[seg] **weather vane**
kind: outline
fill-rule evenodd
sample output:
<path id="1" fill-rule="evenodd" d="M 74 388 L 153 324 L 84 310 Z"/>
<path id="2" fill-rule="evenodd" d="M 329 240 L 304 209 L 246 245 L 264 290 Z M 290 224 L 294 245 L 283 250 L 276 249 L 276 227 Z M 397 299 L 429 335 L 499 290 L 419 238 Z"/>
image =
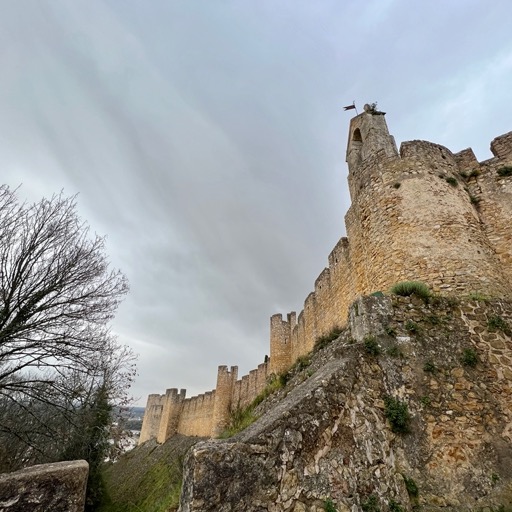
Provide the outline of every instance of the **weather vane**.
<path id="1" fill-rule="evenodd" d="M 358 115 L 358 113 L 357 109 L 355 105 L 355 99 L 352 104 L 353 105 L 346 106 L 344 107 L 344 111 L 350 110 L 354 109 L 356 111 L 356 115 Z"/>

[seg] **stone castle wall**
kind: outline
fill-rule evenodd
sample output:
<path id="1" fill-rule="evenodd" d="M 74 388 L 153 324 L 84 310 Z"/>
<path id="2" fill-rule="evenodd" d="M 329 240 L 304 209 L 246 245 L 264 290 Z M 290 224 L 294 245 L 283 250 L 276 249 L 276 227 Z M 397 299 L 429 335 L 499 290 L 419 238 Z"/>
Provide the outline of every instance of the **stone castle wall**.
<path id="1" fill-rule="evenodd" d="M 443 146 L 424 141 L 405 141 L 397 153 L 393 138 L 388 135 L 384 117 L 364 113 L 352 120 L 350 136 L 347 157 L 352 204 L 345 218 L 347 237 L 340 240 L 329 256 L 329 267 L 323 270 L 315 282 L 315 290 L 306 299 L 296 325 L 294 311 L 284 321 L 280 315 L 273 315 L 271 325 L 271 368 L 278 373 L 284 370 L 299 357 L 312 349 L 317 338 L 346 323 L 348 307 L 359 296 L 381 291 L 386 292 L 397 282 L 414 280 L 426 282 L 435 293 L 450 295 L 477 293 L 497 297 L 512 297 L 512 176 L 500 176 L 497 171 L 506 166 L 512 166 L 512 132 L 496 138 L 490 145 L 495 157 L 479 164 L 470 148 L 455 154 Z M 369 137 L 372 151 L 363 152 L 365 133 L 382 132 L 379 137 Z"/>
<path id="2" fill-rule="evenodd" d="M 498 170 L 512 165 L 512 132 L 496 138 L 490 143 L 494 158 L 479 163 L 470 148 L 454 154 L 445 147 L 426 141 L 405 141 L 398 151 L 382 114 L 367 111 L 351 120 L 347 150 L 348 178 L 352 204 L 345 217 L 347 236 L 340 239 L 328 257 L 328 264 L 315 281 L 314 291 L 309 294 L 300 313 L 290 312 L 284 320 L 281 314 L 273 315 L 270 322 L 270 360 L 237 381 L 237 367 L 219 367 L 216 390 L 190 399 L 179 398 L 180 407 L 175 406 L 177 390 L 169 390 L 166 395 L 150 395 L 141 435 L 141 443 L 154 436 L 161 443 L 174 432 L 200 436 L 217 435 L 227 423 L 231 411 L 249 405 L 264 388 L 269 376 L 286 371 L 299 357 L 310 352 L 319 337 L 346 325 L 349 307 L 357 297 L 379 291 L 387 292 L 396 282 L 414 280 L 426 282 L 435 293 L 447 295 L 462 295 L 474 292 L 495 297 L 512 297 L 512 176 L 499 176 Z"/>
<path id="3" fill-rule="evenodd" d="M 238 367 L 234 366 L 229 370 L 226 366 L 218 366 L 216 389 L 190 398 L 186 398 L 186 390 L 182 388 L 179 394 L 176 388 L 168 389 L 164 395 L 153 394 L 149 395 L 139 441 L 139 445 L 153 438 L 162 443 L 177 433 L 189 436 L 210 437 L 218 437 L 228 425 L 231 412 L 248 406 L 265 388 L 270 372 L 269 363 L 261 363 L 257 369 L 251 370 L 249 374 L 237 379 Z"/>

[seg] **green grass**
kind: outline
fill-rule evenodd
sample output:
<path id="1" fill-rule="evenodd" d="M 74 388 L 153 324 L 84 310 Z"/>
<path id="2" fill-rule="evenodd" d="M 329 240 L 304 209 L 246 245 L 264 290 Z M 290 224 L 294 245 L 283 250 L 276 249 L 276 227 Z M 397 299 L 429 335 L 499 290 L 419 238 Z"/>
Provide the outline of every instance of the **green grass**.
<path id="1" fill-rule="evenodd" d="M 452 187 L 456 187 L 458 186 L 458 182 L 456 178 L 452 177 L 446 177 L 445 179 L 447 183 L 451 185 Z"/>
<path id="2" fill-rule="evenodd" d="M 386 334 L 392 337 L 396 337 L 397 334 L 395 329 L 389 326 L 388 325 L 385 329 Z"/>
<path id="3" fill-rule="evenodd" d="M 105 464 L 101 469 L 105 485 L 105 496 L 101 506 L 97 508 L 97 512 L 173 512 L 177 510 L 182 485 L 183 471 L 183 460 L 190 447 L 202 439 L 177 435 L 160 446 L 153 441 L 145 443 L 122 455 L 117 462 Z"/>
<path id="4" fill-rule="evenodd" d="M 428 373 L 434 373 L 438 370 L 437 369 L 434 363 L 430 360 L 429 360 L 424 363 L 423 370 Z"/>
<path id="5" fill-rule="evenodd" d="M 389 503 L 389 511 L 392 512 L 405 512 L 404 508 L 397 502 L 392 499 L 391 499 Z"/>
<path id="6" fill-rule="evenodd" d="M 292 368 L 292 371 L 297 371 L 299 372 L 307 368 L 311 365 L 311 357 L 308 355 L 303 355 L 298 357 Z"/>
<path id="7" fill-rule="evenodd" d="M 407 331 L 412 334 L 416 334 L 420 333 L 421 329 L 419 325 L 413 321 L 411 320 L 407 320 L 404 326 Z"/>
<path id="8" fill-rule="evenodd" d="M 408 478 L 408 477 L 402 474 L 408 495 L 412 498 L 417 498 L 419 494 L 419 490 L 416 483 L 415 482 L 412 478 Z"/>
<path id="9" fill-rule="evenodd" d="M 489 300 L 489 297 L 486 295 L 479 292 L 470 292 L 468 296 L 469 299 L 472 300 L 478 301 L 485 302 Z"/>
<path id="10" fill-rule="evenodd" d="M 227 439 L 244 430 L 255 421 L 257 417 L 254 413 L 254 406 L 252 402 L 250 405 L 244 408 L 239 408 L 232 412 L 230 418 L 230 422 L 227 428 L 218 436 L 222 439 Z"/>
<path id="11" fill-rule="evenodd" d="M 278 390 L 283 388 L 286 383 L 281 376 L 274 376 L 269 382 L 262 392 L 255 398 L 252 404 L 254 408 L 262 402 L 272 394 Z"/>
<path id="12" fill-rule="evenodd" d="M 470 194 L 470 196 L 469 196 L 471 204 L 475 205 L 473 206 L 478 206 L 481 201 L 481 198 Z"/>
<path id="13" fill-rule="evenodd" d="M 390 291 L 392 294 L 400 296 L 408 296 L 415 295 L 421 298 L 426 301 L 431 297 L 431 291 L 425 283 L 418 281 L 402 281 L 393 285 Z"/>
<path id="14" fill-rule="evenodd" d="M 446 307 L 453 308 L 457 307 L 460 303 L 460 299 L 456 297 L 451 296 L 447 296 L 447 297 L 440 298 L 441 304 L 445 303 Z"/>
<path id="15" fill-rule="evenodd" d="M 182 484 L 182 471 L 181 464 L 176 464 L 170 465 L 161 461 L 152 466 L 145 472 L 143 477 L 136 488 L 130 489 L 123 497 L 123 501 L 114 503 L 111 499 L 107 497 L 104 504 L 99 508 L 98 512 L 166 512 L 174 510 L 178 508 Z"/>
<path id="16" fill-rule="evenodd" d="M 442 319 L 438 316 L 434 314 L 430 315 L 427 315 L 425 318 L 426 321 L 432 325 L 438 325 L 442 323 Z"/>
<path id="17" fill-rule="evenodd" d="M 431 405 L 431 398 L 427 396 L 422 396 L 420 399 L 420 404 L 421 402 L 422 406 L 427 407 Z"/>
<path id="18" fill-rule="evenodd" d="M 386 349 L 386 354 L 391 357 L 402 357 L 403 355 L 401 351 L 397 345 L 392 345 Z"/>

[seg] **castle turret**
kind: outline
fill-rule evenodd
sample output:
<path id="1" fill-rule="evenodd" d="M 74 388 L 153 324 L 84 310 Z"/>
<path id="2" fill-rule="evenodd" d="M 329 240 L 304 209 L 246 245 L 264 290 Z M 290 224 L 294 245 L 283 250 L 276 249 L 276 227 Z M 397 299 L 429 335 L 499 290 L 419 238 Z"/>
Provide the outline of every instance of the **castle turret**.
<path id="1" fill-rule="evenodd" d="M 158 432 L 157 440 L 159 443 L 163 443 L 172 436 L 177 433 L 178 426 L 183 405 L 183 401 L 185 400 L 186 390 L 181 388 L 179 395 L 177 388 L 167 389 L 163 404 L 162 415 Z"/>
<path id="2" fill-rule="evenodd" d="M 379 159 L 394 158 L 398 157 L 398 152 L 394 138 L 390 134 L 385 119 L 385 113 L 376 110 L 374 106 L 365 105 L 365 111 L 351 120 L 349 130 L 349 137 L 347 147 L 346 159 L 349 169 L 349 185 L 352 202 L 356 197 L 359 189 L 363 184 L 368 175 L 365 171 Z"/>
<path id="3" fill-rule="evenodd" d="M 139 445 L 153 438 L 157 438 L 159 431 L 165 397 L 165 395 L 155 394 L 150 394 L 148 398 L 139 439 Z"/>
<path id="4" fill-rule="evenodd" d="M 219 366 L 218 368 L 217 383 L 215 393 L 214 404 L 212 416 L 212 420 L 211 437 L 218 437 L 222 432 L 228 426 L 231 408 L 234 386 L 237 380 L 238 370 L 238 366 L 232 366 L 229 372 L 227 366 Z"/>
<path id="5" fill-rule="evenodd" d="M 379 290 L 386 291 L 397 281 L 416 280 L 427 282 L 436 293 L 456 294 L 478 292 L 492 295 L 507 295 L 511 288 L 484 230 L 474 201 L 466 189 L 459 173 L 459 160 L 469 160 L 470 154 L 456 158 L 445 146 L 423 141 L 409 141 L 402 144 L 398 156 L 393 138 L 389 134 L 383 115 L 368 110 L 351 120 L 347 152 L 347 159 L 349 166 L 349 184 L 353 202 L 346 216 L 347 235 L 350 241 L 351 259 L 354 264 L 354 283 L 358 296 Z M 506 146 L 501 140 L 493 146 L 496 152 L 506 153 Z"/>
<path id="6" fill-rule="evenodd" d="M 270 373 L 278 374 L 288 369 L 292 363 L 291 358 L 292 350 L 290 336 L 290 325 L 289 321 L 283 321 L 281 313 L 271 316 L 270 327 Z"/>

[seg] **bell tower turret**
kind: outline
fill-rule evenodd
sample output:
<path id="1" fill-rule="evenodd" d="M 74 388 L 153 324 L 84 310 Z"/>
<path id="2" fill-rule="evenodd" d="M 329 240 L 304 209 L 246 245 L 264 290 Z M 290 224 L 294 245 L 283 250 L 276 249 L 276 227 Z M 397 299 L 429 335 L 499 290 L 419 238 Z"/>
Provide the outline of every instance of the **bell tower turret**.
<path id="1" fill-rule="evenodd" d="M 365 104 L 363 113 L 353 118 L 350 123 L 349 136 L 347 146 L 346 160 L 348 164 L 349 172 L 349 186 L 352 200 L 354 200 L 360 185 L 364 180 L 365 168 L 367 168 L 367 163 L 384 158 L 395 157 L 399 156 L 394 138 L 390 134 L 385 119 L 385 113 L 376 110 L 376 104 L 369 105 Z"/>

